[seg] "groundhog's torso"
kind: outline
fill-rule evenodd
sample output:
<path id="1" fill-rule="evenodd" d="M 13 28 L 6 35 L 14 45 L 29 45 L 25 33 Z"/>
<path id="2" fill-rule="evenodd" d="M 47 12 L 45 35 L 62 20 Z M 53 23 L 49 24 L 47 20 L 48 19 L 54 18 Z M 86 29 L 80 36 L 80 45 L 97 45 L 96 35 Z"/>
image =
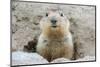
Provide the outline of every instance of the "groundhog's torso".
<path id="1" fill-rule="evenodd" d="M 53 9 L 54 10 L 52 10 L 47 13 L 46 14 L 44 18 L 40 21 L 40 27 L 42 31 L 42 32 L 39 38 L 36 50 L 37 50 L 38 53 L 49 61 L 49 62 L 57 58 L 62 58 L 62 57 L 64 58 L 71 59 L 73 55 L 73 46 L 71 32 L 70 34 L 69 28 L 70 24 L 67 18 L 61 13 L 60 12 Z"/>
<path id="2" fill-rule="evenodd" d="M 40 35 L 39 41 L 37 47 L 37 51 L 38 53 L 49 61 L 51 61 L 58 58 L 64 58 L 71 59 L 73 55 L 73 46 L 71 36 L 71 34 L 67 35 L 69 36 L 64 36 L 64 37 L 60 39 L 56 38 L 54 39 L 50 39 L 42 35 Z"/>

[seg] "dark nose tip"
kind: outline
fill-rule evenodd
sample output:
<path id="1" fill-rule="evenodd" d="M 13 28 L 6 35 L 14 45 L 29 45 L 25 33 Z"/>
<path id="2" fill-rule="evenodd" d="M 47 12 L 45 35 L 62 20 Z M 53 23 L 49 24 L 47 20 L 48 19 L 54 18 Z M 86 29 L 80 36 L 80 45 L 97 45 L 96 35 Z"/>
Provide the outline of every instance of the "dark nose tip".
<path id="1" fill-rule="evenodd" d="M 56 24 L 57 20 L 56 19 L 52 19 L 51 22 L 54 24 Z"/>

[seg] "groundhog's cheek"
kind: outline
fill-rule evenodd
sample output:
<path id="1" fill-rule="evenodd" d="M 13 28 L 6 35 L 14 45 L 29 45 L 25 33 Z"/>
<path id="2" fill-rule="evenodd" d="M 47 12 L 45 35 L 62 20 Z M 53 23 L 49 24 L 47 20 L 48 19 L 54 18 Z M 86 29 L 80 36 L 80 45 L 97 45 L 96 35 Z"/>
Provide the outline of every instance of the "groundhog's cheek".
<path id="1" fill-rule="evenodd" d="M 67 26 L 68 26 L 66 22 L 59 22 L 58 25 L 59 27 L 64 28 Z"/>
<path id="2" fill-rule="evenodd" d="M 50 23 L 46 22 L 42 22 L 41 24 L 41 28 L 44 29 L 46 29 L 50 27 Z"/>

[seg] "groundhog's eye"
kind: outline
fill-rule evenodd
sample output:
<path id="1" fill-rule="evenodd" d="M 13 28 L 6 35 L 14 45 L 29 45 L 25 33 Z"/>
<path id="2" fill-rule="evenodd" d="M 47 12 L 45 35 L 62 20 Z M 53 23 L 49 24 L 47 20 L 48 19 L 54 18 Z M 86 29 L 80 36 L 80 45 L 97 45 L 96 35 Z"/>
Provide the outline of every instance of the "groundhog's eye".
<path id="1" fill-rule="evenodd" d="M 46 13 L 46 18 L 48 15 L 48 13 Z"/>
<path id="2" fill-rule="evenodd" d="M 63 17 L 63 13 L 59 14 Z"/>

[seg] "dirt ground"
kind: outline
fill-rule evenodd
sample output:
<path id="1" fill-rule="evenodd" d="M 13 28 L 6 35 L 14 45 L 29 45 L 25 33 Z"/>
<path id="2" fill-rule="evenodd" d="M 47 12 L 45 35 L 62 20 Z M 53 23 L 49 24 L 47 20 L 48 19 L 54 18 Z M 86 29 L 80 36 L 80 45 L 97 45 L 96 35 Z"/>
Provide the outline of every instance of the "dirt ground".
<path id="1" fill-rule="evenodd" d="M 12 16 L 12 20 L 10 21 L 12 21 L 11 26 L 12 24 L 12 51 L 23 51 L 24 49 L 25 44 L 27 46 L 29 41 L 31 41 L 35 39 L 39 40 L 38 39 L 39 35 L 40 35 L 41 31 L 39 27 L 39 23 L 40 19 L 43 15 L 45 15 L 47 7 L 48 8 L 52 8 L 50 7 L 57 8 L 58 8 L 62 10 L 65 15 L 66 16 L 67 16 L 71 24 L 71 25 L 70 29 L 73 36 L 73 42 L 75 46 L 75 51 L 77 52 L 76 57 L 78 58 L 82 58 L 86 56 L 90 56 L 94 57 L 95 55 L 95 7 L 93 6 L 89 6 L 73 5 L 56 4 L 39 3 L 29 2 L 20 2 L 16 1 L 18 2 L 13 1 L 12 4 L 12 8 L 11 6 L 12 11 L 11 12 Z M 95 61 L 95 58 L 94 59 Z"/>

